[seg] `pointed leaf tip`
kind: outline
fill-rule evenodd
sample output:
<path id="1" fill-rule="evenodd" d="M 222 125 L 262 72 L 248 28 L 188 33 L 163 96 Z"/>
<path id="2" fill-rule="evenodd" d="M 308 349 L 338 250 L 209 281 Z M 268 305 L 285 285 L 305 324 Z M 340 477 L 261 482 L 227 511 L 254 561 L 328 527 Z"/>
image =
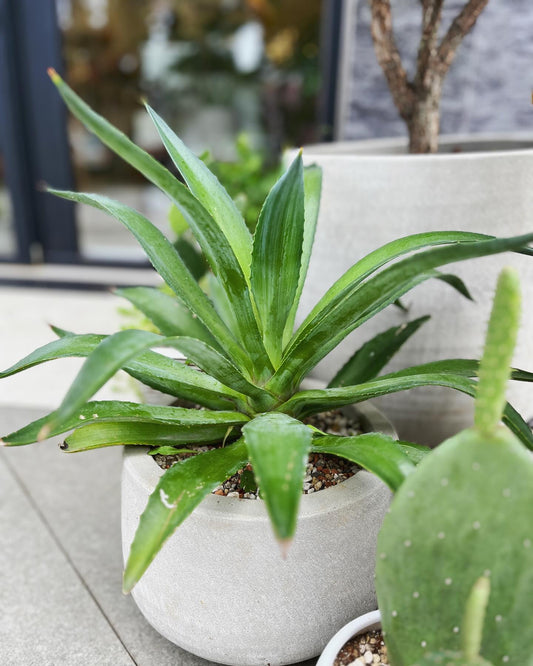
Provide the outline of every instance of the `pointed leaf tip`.
<path id="1" fill-rule="evenodd" d="M 48 67 L 47 70 L 48 75 L 54 84 L 56 85 L 62 81 L 61 77 L 59 75 L 53 67 Z"/>
<path id="2" fill-rule="evenodd" d="M 292 538 L 278 538 L 277 540 L 280 548 L 281 554 L 283 560 L 286 560 L 288 555 L 289 550 L 292 543 Z"/>

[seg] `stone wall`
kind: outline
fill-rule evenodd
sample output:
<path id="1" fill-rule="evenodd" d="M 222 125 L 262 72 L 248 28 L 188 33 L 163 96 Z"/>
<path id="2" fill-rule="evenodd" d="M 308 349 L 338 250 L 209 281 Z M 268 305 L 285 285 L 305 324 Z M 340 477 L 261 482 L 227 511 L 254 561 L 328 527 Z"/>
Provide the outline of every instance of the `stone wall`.
<path id="1" fill-rule="evenodd" d="M 465 39 L 452 66 L 444 85 L 441 133 L 457 133 L 513 131 L 533 132 L 533 107 L 531 103 L 533 84 L 533 0 L 490 0 L 473 30 Z M 384 78 L 375 58 L 369 26 L 370 12 L 367 0 L 346 0 L 352 17 L 345 57 L 349 57 L 338 131 L 337 139 L 355 139 L 405 134 L 405 128 L 394 107 Z M 394 25 L 399 49 L 409 70 L 413 69 L 420 32 L 420 0 L 392 0 Z M 464 4 L 464 0 L 444 0 L 443 27 L 447 28 L 452 18 Z"/>

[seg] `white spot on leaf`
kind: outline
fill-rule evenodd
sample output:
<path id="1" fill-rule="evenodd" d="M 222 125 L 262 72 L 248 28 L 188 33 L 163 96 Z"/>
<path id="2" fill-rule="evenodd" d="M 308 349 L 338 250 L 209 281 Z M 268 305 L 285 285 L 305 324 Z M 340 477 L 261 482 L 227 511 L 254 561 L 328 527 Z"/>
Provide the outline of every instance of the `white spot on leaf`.
<path id="1" fill-rule="evenodd" d="M 450 585 L 451 585 L 453 581 L 452 582 L 452 578 L 449 577 L 444 580 L 445 585 L 449 586 Z"/>
<path id="2" fill-rule="evenodd" d="M 169 500 L 169 496 L 165 493 L 163 489 L 161 487 L 160 492 L 160 498 L 163 505 L 168 509 L 172 509 L 176 508 L 178 502 L 174 503 L 170 503 Z"/>

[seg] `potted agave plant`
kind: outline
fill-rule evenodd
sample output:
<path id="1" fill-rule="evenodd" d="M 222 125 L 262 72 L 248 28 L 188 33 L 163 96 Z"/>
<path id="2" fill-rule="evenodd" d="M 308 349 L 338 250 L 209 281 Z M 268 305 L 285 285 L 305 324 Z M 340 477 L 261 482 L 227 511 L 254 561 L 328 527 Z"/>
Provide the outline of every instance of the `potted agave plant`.
<path id="1" fill-rule="evenodd" d="M 323 203 L 317 229 L 317 241 L 301 303 L 303 315 L 311 309 L 320 295 L 324 278 L 335 281 L 353 262 L 376 246 L 390 242 L 395 236 L 444 229 L 455 229 L 499 235 L 517 235 L 527 230 L 533 199 L 530 183 L 533 176 L 533 145 L 532 138 L 478 135 L 466 137 L 439 136 L 440 105 L 444 81 L 465 38 L 474 27 L 483 32 L 485 0 L 467 0 L 445 3 L 441 0 L 424 0 L 419 3 L 392 3 L 388 0 L 370 0 L 369 22 L 378 61 L 400 117 L 404 120 L 407 137 L 330 143 L 307 147 L 303 156 L 306 163 L 318 163 L 323 169 Z M 439 295 L 432 285 L 419 292 L 416 303 L 410 303 L 411 316 L 454 309 L 454 320 L 445 328 L 435 316 L 405 348 L 391 367 L 424 362 L 437 358 L 478 357 L 482 347 L 482 335 L 475 323 L 489 315 L 491 296 L 484 282 L 476 281 L 472 292 L 477 304 L 474 308 L 464 302 L 453 305 L 447 294 Z M 393 418 L 401 437 L 436 444 L 472 423 L 472 405 L 459 396 L 438 390 L 386 397 L 378 402 Z M 398 15 L 403 10 L 421 13 L 420 41 L 397 46 L 402 35 Z M 317 375 L 324 377 L 350 356 L 352 346 L 363 341 L 356 333 L 348 343 L 339 346 L 327 361 L 317 368 Z M 527 420 L 533 416 L 533 389 L 515 386 L 510 389 L 510 399 Z M 525 300 L 533 300 L 533 268 L 516 257 L 511 261 L 523 277 Z M 392 310 L 368 328 L 376 334 L 380 326 L 399 324 L 406 316 L 399 310 Z M 524 336 L 517 347 L 517 363 L 526 364 L 533 355 L 533 338 Z M 460 267 L 460 275 L 468 282 L 475 280 L 481 266 L 470 263 Z M 498 272 L 504 264 L 499 258 L 483 262 L 486 272 Z M 526 310 L 524 331 L 533 329 L 533 310 Z M 331 238 L 343 238 L 342 246 L 331 249 Z M 414 405 L 415 417 L 408 408 Z"/>
<path id="2" fill-rule="evenodd" d="M 529 609 L 533 586 L 533 532 L 528 508 L 533 500 L 533 459 L 530 452 L 500 423 L 520 315 L 520 294 L 517 276 L 510 268 L 500 274 L 479 375 L 479 382 L 475 404 L 475 425 L 443 443 L 423 461 L 397 492 L 379 535 L 376 574 L 377 593 L 390 666 L 410 666 L 432 664 L 512 664 L 529 665 L 533 663 L 533 639 Z M 337 654 L 348 637 L 379 626 L 378 612 L 360 619 L 349 636 L 340 636 L 319 662 L 320 666 L 332 665 Z"/>
<path id="3" fill-rule="evenodd" d="M 440 232 L 406 237 L 379 249 L 358 262 L 324 294 L 305 322 L 294 332 L 294 319 L 312 248 L 320 191 L 320 171 L 315 167 L 304 171 L 300 155 L 266 197 L 253 237 L 231 199 L 203 162 L 197 159 L 149 106 L 149 113 L 186 185 L 88 107 L 52 70 L 51 77 L 72 112 L 105 143 L 164 191 L 185 217 L 218 282 L 217 310 L 187 269 L 175 247 L 147 219 L 131 208 L 102 196 L 50 190 L 56 195 L 103 209 L 131 230 L 175 297 L 155 290 L 136 302 L 162 333 L 128 329 L 111 335 L 80 335 L 54 328 L 59 337 L 0 374 L 5 377 L 42 362 L 65 356 L 88 357 L 57 411 L 3 438 L 5 446 L 22 445 L 70 431 L 62 446 L 68 453 L 127 443 L 123 479 L 124 591 L 130 592 L 149 621 L 167 637 L 200 656 L 226 664 L 286 664 L 318 655 L 331 632 L 351 615 L 371 609 L 375 603 L 373 582 L 375 537 L 389 501 L 389 489 L 396 490 L 425 451 L 381 431 L 372 411 L 362 409 L 365 433 L 347 436 L 330 435 L 303 422 L 307 416 L 365 401 L 373 397 L 418 386 L 443 385 L 474 395 L 477 362 L 457 360 L 412 368 L 377 377 L 391 356 L 422 325 L 420 320 L 384 331 L 361 347 L 324 389 L 300 386 L 319 361 L 349 333 L 422 282 L 437 277 L 466 292 L 461 280 L 437 272 L 441 265 L 510 250 L 528 253 L 533 234 L 503 239 L 462 232 Z M 121 368 L 148 386 L 202 407 L 196 408 L 90 400 L 96 391 Z M 310 452 L 340 456 L 365 468 L 346 482 L 301 498 L 307 459 Z M 250 463 L 260 494 L 256 502 L 211 495 L 220 484 Z M 212 448 L 179 462 L 163 472 L 146 452 L 162 446 L 190 450 L 208 445 Z M 509 404 L 503 419 L 529 446 L 533 446 L 531 431 Z M 151 349 L 176 348 L 187 358 L 186 364 Z M 517 370 L 513 377 L 530 381 L 533 376 Z"/>

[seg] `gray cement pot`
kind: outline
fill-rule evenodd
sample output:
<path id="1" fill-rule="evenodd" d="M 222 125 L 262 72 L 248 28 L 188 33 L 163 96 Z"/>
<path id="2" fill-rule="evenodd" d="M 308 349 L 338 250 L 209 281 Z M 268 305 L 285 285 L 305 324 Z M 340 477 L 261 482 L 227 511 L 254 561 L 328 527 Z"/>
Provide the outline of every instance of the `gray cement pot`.
<path id="1" fill-rule="evenodd" d="M 419 232 L 437 230 L 466 230 L 502 236 L 533 232 L 533 138 L 479 136 L 480 138 L 442 137 L 442 152 L 436 155 L 407 155 L 402 140 L 378 140 L 310 146 L 303 150 L 305 164 L 317 163 L 323 168 L 323 192 L 317 232 L 299 315 L 300 321 L 333 282 L 362 256 L 395 238 Z M 407 316 L 392 306 L 356 331 L 317 367 L 316 374 L 327 381 L 357 347 L 381 330 L 425 314 L 433 317 L 405 346 L 390 366 L 391 370 L 438 359 L 479 357 L 497 274 L 502 265 L 513 265 L 518 269 L 521 279 L 524 303 L 522 329 L 514 361 L 517 366 L 533 370 L 533 259 L 515 254 L 507 254 L 443 267 L 444 272 L 454 272 L 465 279 L 476 302 L 471 303 L 440 282 L 432 280 L 419 287 L 404 299 L 411 310 Z M 424 388 L 380 399 L 377 403 L 396 425 L 401 438 L 427 443 L 437 443 L 472 423 L 472 401 L 468 397 L 446 389 Z M 513 384 L 508 397 L 526 419 L 533 416 L 533 384 Z M 454 152 L 458 146 L 464 152 Z"/>
<path id="2" fill-rule="evenodd" d="M 297 533 L 286 560 L 281 557 L 279 547 L 274 538 L 263 502 L 209 495 L 166 543 L 133 591 L 133 597 L 144 616 L 162 635 L 190 652 L 212 661 L 240 666 L 279 665 L 298 662 L 318 655 L 334 632 L 351 618 L 376 608 L 373 574 L 377 534 L 390 500 L 390 491 L 370 473 L 361 472 L 344 483 L 302 498 Z M 122 515 L 123 551 L 126 558 L 141 513 L 162 472 L 144 449 L 129 446 L 125 453 L 122 484 Z M 360 410 L 370 429 L 395 434 L 389 422 L 371 405 L 363 405 Z"/>

